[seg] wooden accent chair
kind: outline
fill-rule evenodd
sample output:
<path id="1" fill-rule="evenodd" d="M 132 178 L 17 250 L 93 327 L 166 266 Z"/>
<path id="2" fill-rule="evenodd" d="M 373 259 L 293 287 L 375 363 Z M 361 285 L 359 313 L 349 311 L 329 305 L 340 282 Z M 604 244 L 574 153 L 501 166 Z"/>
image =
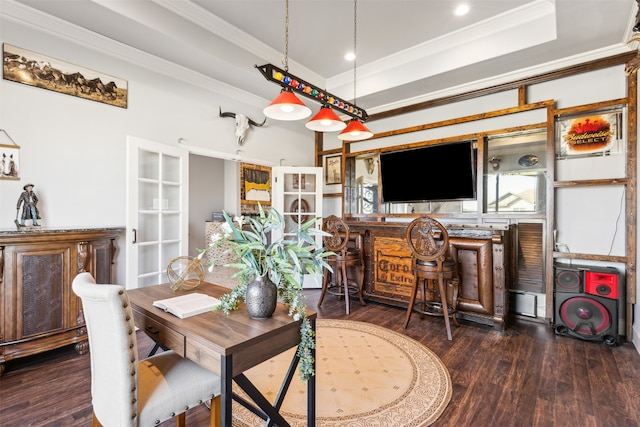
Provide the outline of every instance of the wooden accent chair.
<path id="1" fill-rule="evenodd" d="M 88 335 L 91 363 L 91 387 L 93 410 L 92 426 L 153 426 L 175 417 L 177 426 L 184 426 L 186 410 L 211 400 L 210 426 L 219 426 L 221 378 L 190 360 L 182 357 L 172 351 L 167 351 L 138 362 L 138 349 L 132 309 L 125 288 L 119 285 L 103 284 L 97 285 L 91 274 L 85 272 L 76 276 L 72 285 L 74 293 L 81 298 Z"/>
<path id="2" fill-rule="evenodd" d="M 414 274 L 414 283 L 408 305 L 404 326 L 406 330 L 413 310 L 423 314 L 444 316 L 448 340 L 452 340 L 449 317 L 451 313 L 455 326 L 459 326 L 456 315 L 459 281 L 458 269 L 456 261 L 447 256 L 449 245 L 449 237 L 446 229 L 441 223 L 430 217 L 425 216 L 414 219 L 408 226 L 406 232 L 406 239 L 412 254 L 412 267 Z M 418 302 L 420 309 L 415 308 L 418 288 L 421 288 L 422 301 Z M 431 301 L 427 301 L 426 294 L 427 290 L 431 291 L 434 296 Z M 445 280 L 449 282 L 451 292 L 447 293 L 445 289 Z M 434 287 L 437 282 L 437 289 Z"/>
<path id="3" fill-rule="evenodd" d="M 337 254 L 327 258 L 327 262 L 332 268 L 337 290 L 336 295 L 345 296 L 346 314 L 350 314 L 350 295 L 357 295 L 362 305 L 366 305 L 362 297 L 364 274 L 364 263 L 361 234 L 355 233 L 350 233 L 348 226 L 342 218 L 332 215 L 323 220 L 323 230 L 330 235 L 325 236 L 323 242 L 326 249 Z M 328 290 L 331 286 L 330 281 L 331 272 L 325 268 L 322 290 L 317 306 L 321 305 Z M 357 277 L 350 281 L 347 273 L 348 269 L 353 270 Z"/>

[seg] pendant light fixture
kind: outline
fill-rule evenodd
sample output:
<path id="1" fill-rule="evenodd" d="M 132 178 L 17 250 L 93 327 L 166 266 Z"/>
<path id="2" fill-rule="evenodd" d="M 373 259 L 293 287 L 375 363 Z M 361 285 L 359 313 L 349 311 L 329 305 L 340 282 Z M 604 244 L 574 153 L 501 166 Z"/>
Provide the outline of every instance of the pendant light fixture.
<path id="1" fill-rule="evenodd" d="M 339 118 L 332 108 L 325 104 L 320 109 L 318 113 L 304 125 L 309 129 L 319 132 L 327 132 L 340 131 L 346 128 L 346 123 Z"/>
<path id="2" fill-rule="evenodd" d="M 264 115 L 269 118 L 286 121 L 299 120 L 310 116 L 311 110 L 288 88 L 284 87 L 281 92 L 263 111 Z M 285 0 L 285 39 L 283 63 L 284 71 L 288 73 L 288 41 L 289 19 L 289 1 Z"/>
<path id="3" fill-rule="evenodd" d="M 329 107 L 337 112 L 365 121 L 370 117 L 365 110 L 355 104 L 333 94 L 282 69 L 271 64 L 264 64 L 266 65 L 255 66 L 265 79 L 278 85 L 299 96 L 303 96 L 313 101 Z"/>
<path id="4" fill-rule="evenodd" d="M 338 136 L 339 139 L 345 141 L 359 141 L 371 138 L 374 134 L 359 120 L 353 117 L 346 127 Z M 357 44 L 357 0 L 354 0 L 354 51 L 353 74 L 354 81 L 353 86 L 354 95 L 353 98 L 353 103 L 356 104 L 356 66 L 357 54 L 356 50 Z"/>

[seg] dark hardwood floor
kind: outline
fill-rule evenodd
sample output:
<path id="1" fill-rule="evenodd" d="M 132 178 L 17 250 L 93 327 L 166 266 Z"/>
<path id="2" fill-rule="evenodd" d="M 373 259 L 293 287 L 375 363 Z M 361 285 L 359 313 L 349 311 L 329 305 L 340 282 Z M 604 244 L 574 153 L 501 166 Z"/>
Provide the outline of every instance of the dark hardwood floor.
<path id="1" fill-rule="evenodd" d="M 427 346 L 439 356 L 449 370 L 453 385 L 453 392 L 450 404 L 434 426 L 594 426 L 619 427 L 640 425 L 640 356 L 630 342 L 617 347 L 555 335 L 549 325 L 517 320 L 504 331 L 467 322 L 453 330 L 453 342 L 447 342 L 443 319 L 413 317 L 407 331 L 402 329 L 404 310 L 374 303 L 364 306 L 352 301 L 350 316 L 344 315 L 344 302 L 328 295 L 322 307 L 317 309 L 320 318 L 341 318 L 374 323 L 405 334 Z M 0 379 L 0 427 L 31 426 L 90 426 L 91 410 L 89 357 L 77 355 L 71 346 L 59 350 L 7 363 L 5 373 Z M 192 426 L 206 426 L 208 414 L 205 408 L 195 408 L 188 413 L 187 423 Z M 139 353 L 146 355 L 153 343 L 142 333 L 138 333 Z M 320 291 L 308 291 L 307 305 L 314 310 Z"/>

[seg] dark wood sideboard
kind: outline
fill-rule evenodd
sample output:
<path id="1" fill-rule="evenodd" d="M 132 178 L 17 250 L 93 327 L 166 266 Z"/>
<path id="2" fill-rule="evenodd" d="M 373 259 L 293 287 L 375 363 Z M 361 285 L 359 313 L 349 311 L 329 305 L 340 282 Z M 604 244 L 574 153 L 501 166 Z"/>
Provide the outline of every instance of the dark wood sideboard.
<path id="1" fill-rule="evenodd" d="M 464 319 L 504 329 L 508 307 L 508 286 L 513 276 L 512 241 L 514 234 L 512 225 L 489 225 L 445 224 L 449 235 L 449 250 L 451 257 L 459 263 L 460 283 L 458 302 L 459 317 Z M 405 239 L 407 223 L 395 222 L 348 222 L 350 231 L 360 233 L 363 237 L 365 264 L 364 299 L 406 308 L 413 282 L 413 274 L 411 270 L 411 254 Z"/>
<path id="2" fill-rule="evenodd" d="M 87 351 L 88 347 L 80 300 L 72 291 L 71 284 L 77 274 L 85 271 L 93 274 L 98 283 L 111 283 L 115 249 L 115 241 L 124 230 L 123 228 L 96 228 L 92 229 L 58 229 L 0 230 L 0 376 L 4 370 L 6 361 L 32 355 L 71 344 L 76 344 L 76 350 L 81 354 Z"/>

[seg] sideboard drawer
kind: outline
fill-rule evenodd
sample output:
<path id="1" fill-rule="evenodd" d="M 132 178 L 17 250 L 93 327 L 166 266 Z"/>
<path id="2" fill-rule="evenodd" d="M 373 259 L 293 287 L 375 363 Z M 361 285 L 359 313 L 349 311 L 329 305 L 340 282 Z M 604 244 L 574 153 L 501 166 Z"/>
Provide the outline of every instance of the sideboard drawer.
<path id="1" fill-rule="evenodd" d="M 165 326 L 158 322 L 153 320 L 134 310 L 134 319 L 135 325 L 146 333 L 154 341 L 174 351 L 178 354 L 183 357 L 185 356 L 185 337 L 172 329 Z"/>

